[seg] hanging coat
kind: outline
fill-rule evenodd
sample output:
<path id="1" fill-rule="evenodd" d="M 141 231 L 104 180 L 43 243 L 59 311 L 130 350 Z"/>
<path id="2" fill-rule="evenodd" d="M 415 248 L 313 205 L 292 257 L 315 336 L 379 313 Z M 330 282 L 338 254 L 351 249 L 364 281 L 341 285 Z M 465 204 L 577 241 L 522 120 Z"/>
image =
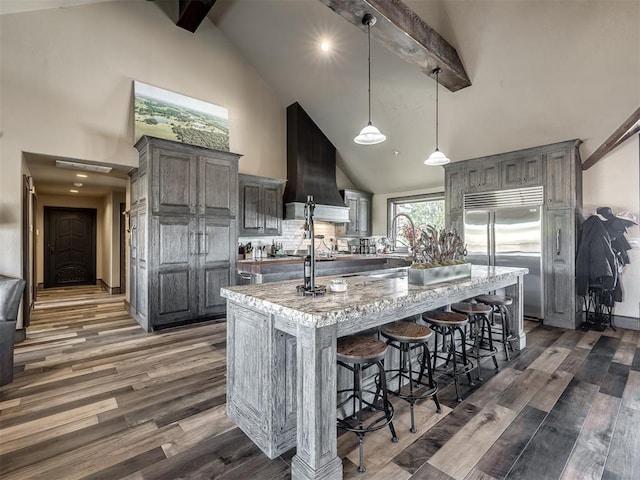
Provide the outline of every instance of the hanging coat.
<path id="1" fill-rule="evenodd" d="M 577 294 L 581 296 L 587 295 L 589 284 L 601 283 L 605 290 L 614 290 L 618 282 L 618 264 L 617 257 L 611 246 L 611 239 L 603 221 L 595 215 L 588 218 L 583 225 L 576 261 L 576 284 Z"/>

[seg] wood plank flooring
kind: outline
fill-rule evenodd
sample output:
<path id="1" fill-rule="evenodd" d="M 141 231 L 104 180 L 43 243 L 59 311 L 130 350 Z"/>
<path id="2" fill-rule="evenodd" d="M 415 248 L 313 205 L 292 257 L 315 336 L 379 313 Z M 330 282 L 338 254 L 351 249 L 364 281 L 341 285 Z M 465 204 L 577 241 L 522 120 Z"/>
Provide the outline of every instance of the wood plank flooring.
<path id="1" fill-rule="evenodd" d="M 292 451 L 271 461 L 225 416 L 225 322 L 206 323 L 149 334 L 143 332 L 124 310 L 122 300 L 91 298 L 91 292 L 82 292 L 82 303 L 56 303 L 61 297 L 50 297 L 46 307 L 35 310 L 27 340 L 16 346 L 15 382 L 0 389 L 0 478 L 5 479 L 126 479 L 137 480 L 191 478 L 198 479 L 289 479 Z M 527 322 L 529 347 L 507 364 L 500 351 L 500 373 L 485 363 L 483 371 L 484 382 L 471 387 L 462 381 L 464 401 L 458 404 L 449 377 L 439 377 L 442 413 L 437 414 L 431 399 L 416 404 L 416 434 L 409 433 L 409 405 L 396 398 L 396 428 L 401 441 L 392 444 L 386 428 L 365 438 L 366 474 L 357 473 L 357 436 L 339 431 L 338 445 L 346 479 L 406 480 L 581 479 L 639 479 L 640 471 L 640 332 L 623 330 L 600 332 L 565 331 Z M 67 291 L 63 297 L 68 301 L 75 296 Z"/>

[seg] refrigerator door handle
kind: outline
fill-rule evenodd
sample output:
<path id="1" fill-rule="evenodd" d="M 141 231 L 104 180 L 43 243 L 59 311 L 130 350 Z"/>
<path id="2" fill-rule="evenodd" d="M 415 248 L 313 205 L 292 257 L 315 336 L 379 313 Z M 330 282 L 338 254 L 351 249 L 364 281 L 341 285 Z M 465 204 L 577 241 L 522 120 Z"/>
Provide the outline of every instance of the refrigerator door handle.
<path id="1" fill-rule="evenodd" d="M 561 255 L 561 230 L 562 229 L 558 228 L 556 234 L 556 255 L 559 256 Z"/>
<path id="2" fill-rule="evenodd" d="M 495 236 L 496 238 L 495 231 L 495 212 L 489 212 L 489 236 L 488 240 L 489 252 L 489 266 L 495 266 L 496 260 L 496 241 Z"/>

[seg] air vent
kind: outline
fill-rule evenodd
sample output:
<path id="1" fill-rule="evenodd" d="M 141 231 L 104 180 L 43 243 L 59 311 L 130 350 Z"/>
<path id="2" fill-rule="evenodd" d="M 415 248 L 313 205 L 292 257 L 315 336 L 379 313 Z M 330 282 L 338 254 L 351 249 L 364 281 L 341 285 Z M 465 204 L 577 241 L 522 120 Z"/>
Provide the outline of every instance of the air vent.
<path id="1" fill-rule="evenodd" d="M 56 160 L 56 167 L 68 169 L 88 171 L 102 173 L 107 173 L 111 172 L 112 168 L 104 166 L 98 165 L 75 162 Z"/>
<path id="2" fill-rule="evenodd" d="M 464 194 L 464 209 L 468 210 L 498 208 L 522 206 L 529 206 L 542 205 L 544 202 L 544 195 L 543 186 L 538 186 L 534 187 L 499 191 Z"/>

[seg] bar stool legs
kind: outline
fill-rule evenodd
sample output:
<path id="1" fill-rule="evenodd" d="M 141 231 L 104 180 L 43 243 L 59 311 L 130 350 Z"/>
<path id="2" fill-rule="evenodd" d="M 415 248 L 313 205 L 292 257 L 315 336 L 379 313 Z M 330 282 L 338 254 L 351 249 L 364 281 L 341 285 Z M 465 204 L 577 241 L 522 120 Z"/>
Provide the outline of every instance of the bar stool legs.
<path id="1" fill-rule="evenodd" d="M 474 385 L 470 372 L 474 367 L 473 363 L 467 358 L 466 348 L 465 333 L 463 330 L 469 323 L 467 315 L 453 312 L 431 311 L 423 314 L 423 320 L 428 323 L 436 333 L 435 350 L 433 354 L 433 370 L 436 369 L 438 359 L 445 359 L 445 368 L 452 362 L 452 370 L 450 374 L 453 376 L 457 402 L 461 402 L 462 398 L 460 394 L 458 377 L 466 373 L 470 386 Z M 446 356 L 438 355 L 438 333 L 442 338 L 442 353 L 446 353 Z M 456 333 L 458 333 L 460 349 L 456 348 Z M 458 364 L 458 357 L 462 362 L 460 366 Z"/>
<path id="2" fill-rule="evenodd" d="M 510 360 L 509 350 L 514 351 L 511 342 L 516 339 L 510 330 L 510 318 L 509 311 L 507 307 L 513 303 L 513 299 L 511 297 L 498 295 L 482 295 L 475 298 L 480 303 L 488 305 L 492 307 L 491 318 L 494 323 L 495 312 L 500 315 L 502 328 L 501 331 L 502 341 L 506 360 Z"/>
<path id="3" fill-rule="evenodd" d="M 433 335 L 433 331 L 424 325 L 406 321 L 401 321 L 386 325 L 380 330 L 381 335 L 387 339 L 387 345 L 399 351 L 399 361 L 398 368 L 393 368 L 386 370 L 386 374 L 390 376 L 388 382 L 396 385 L 396 389 L 390 388 L 390 393 L 410 403 L 411 426 L 410 431 L 416 434 L 414 405 L 418 400 L 431 397 L 435 403 L 437 412 L 441 414 L 441 408 L 437 397 L 438 385 L 434 380 L 431 365 L 431 357 L 427 342 Z M 422 348 L 422 354 L 418 370 L 414 370 L 412 363 L 412 351 Z M 425 370 L 427 376 L 425 382 Z"/>
<path id="4" fill-rule="evenodd" d="M 392 436 L 392 442 L 399 442 L 393 424 L 394 409 L 388 398 L 385 372 L 382 361 L 387 351 L 387 345 L 383 342 L 372 337 L 346 337 L 338 339 L 337 353 L 338 365 L 350 370 L 353 374 L 353 383 L 352 388 L 339 390 L 338 394 L 350 392 L 348 396 L 336 406 L 340 409 L 350 403 L 354 413 L 349 417 L 343 419 L 337 418 L 338 427 L 357 434 L 359 440 L 359 461 L 358 472 L 366 472 L 364 465 L 364 438 L 366 434 L 388 426 Z M 375 365 L 378 369 L 375 392 L 371 390 L 365 390 L 362 383 L 364 371 Z M 367 406 L 369 410 L 384 412 L 380 415 L 364 417 Z M 365 395 L 374 397 L 372 401 L 365 400 Z M 377 404 L 381 397 L 382 405 Z"/>

